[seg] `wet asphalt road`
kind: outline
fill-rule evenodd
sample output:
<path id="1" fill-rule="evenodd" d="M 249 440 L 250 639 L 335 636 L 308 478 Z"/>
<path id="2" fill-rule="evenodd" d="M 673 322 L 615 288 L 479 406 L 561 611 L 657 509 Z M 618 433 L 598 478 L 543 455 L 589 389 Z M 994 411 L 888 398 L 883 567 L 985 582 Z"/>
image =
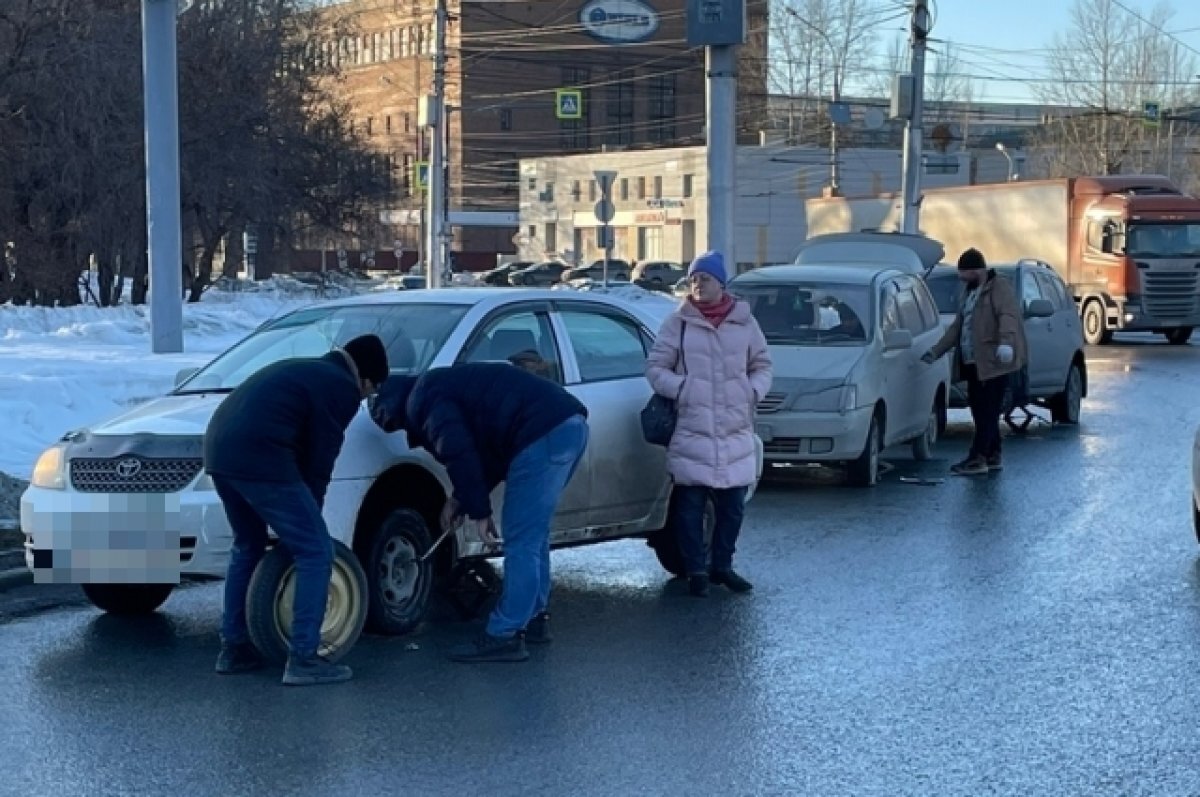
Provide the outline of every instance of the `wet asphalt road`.
<path id="1" fill-rule="evenodd" d="M 556 554 L 555 642 L 522 665 L 451 665 L 441 655 L 471 627 L 446 621 L 406 639 L 366 638 L 349 657 L 357 680 L 334 688 L 286 690 L 275 673 L 223 678 L 212 674 L 220 588 L 210 585 L 181 591 L 152 619 L 129 622 L 74 605 L 0 623 L 0 794 L 805 795 L 1200 795 L 1200 569 L 1188 502 L 1191 434 L 1200 420 L 1200 346 L 1171 348 L 1147 340 L 1090 352 L 1092 390 L 1080 429 L 1036 427 L 1024 439 L 1006 438 L 1007 471 L 995 477 L 918 487 L 897 482 L 898 474 L 939 475 L 966 448 L 968 429 L 956 424 L 934 462 L 918 466 L 902 451 L 880 487 L 862 492 L 810 477 L 780 479 L 766 485 L 750 507 L 739 562 L 758 589 L 745 599 L 717 590 L 707 602 L 685 597 L 640 542 L 624 542 Z"/>

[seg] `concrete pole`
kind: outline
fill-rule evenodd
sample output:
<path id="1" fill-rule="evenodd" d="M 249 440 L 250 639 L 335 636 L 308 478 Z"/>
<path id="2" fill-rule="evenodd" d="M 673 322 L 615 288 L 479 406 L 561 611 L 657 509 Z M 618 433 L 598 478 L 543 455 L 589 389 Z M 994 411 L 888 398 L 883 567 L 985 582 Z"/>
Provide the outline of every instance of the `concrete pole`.
<path id="1" fill-rule="evenodd" d="M 711 45 L 706 48 L 706 114 L 708 186 L 708 249 L 722 253 L 730 279 L 736 274 L 735 227 L 736 101 L 736 45 Z"/>
<path id="2" fill-rule="evenodd" d="M 912 95 L 913 106 L 906 124 L 903 159 L 902 232 L 914 234 L 919 232 L 919 215 L 921 199 L 921 181 L 923 145 L 923 115 L 926 39 L 930 30 L 930 20 L 927 0 L 916 0 L 913 10 L 911 26 L 911 69 L 913 78 Z"/>
<path id="3" fill-rule="evenodd" d="M 430 129 L 430 156 L 428 164 L 426 263 L 428 288 L 442 287 L 444 266 L 443 245 L 445 237 L 445 142 L 447 123 L 445 88 L 447 7 L 446 0 L 437 0 L 435 15 L 433 91 L 431 97 L 426 98 L 428 122 Z"/>
<path id="4" fill-rule="evenodd" d="M 838 125 L 831 112 L 830 117 L 831 130 L 830 135 L 830 194 L 835 197 L 841 196 L 840 183 L 840 162 L 838 131 Z M 841 102 L 840 81 L 840 69 L 835 57 L 833 80 L 832 102 L 835 106 Z"/>
<path id="5" fill-rule="evenodd" d="M 176 28 L 176 2 L 172 0 L 142 0 L 142 19 L 145 141 L 151 345 L 153 354 L 183 352 L 182 311 L 182 259 Z"/>

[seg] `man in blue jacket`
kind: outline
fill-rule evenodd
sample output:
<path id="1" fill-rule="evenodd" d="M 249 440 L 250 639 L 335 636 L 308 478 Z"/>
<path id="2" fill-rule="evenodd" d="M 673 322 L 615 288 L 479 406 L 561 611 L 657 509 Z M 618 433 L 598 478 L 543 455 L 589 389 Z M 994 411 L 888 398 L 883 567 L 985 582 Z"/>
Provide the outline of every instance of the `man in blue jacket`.
<path id="1" fill-rule="evenodd" d="M 478 537 L 491 543 L 499 542 L 492 516 L 490 492 L 503 481 L 505 486 L 502 522 L 505 573 L 503 593 L 482 634 L 474 642 L 454 650 L 451 657 L 457 661 L 523 661 L 529 657 L 524 644 L 550 641 L 547 608 L 550 589 L 549 535 L 551 522 L 561 495 L 583 455 L 588 441 L 587 410 L 576 398 L 554 382 L 509 364 L 475 363 L 431 370 L 420 376 L 394 377 L 372 405 L 372 418 L 387 432 L 405 430 L 411 447 L 425 447 L 445 466 L 454 490 L 442 518 L 448 526 L 464 514 Z"/>
<path id="2" fill-rule="evenodd" d="M 267 547 L 269 526 L 292 555 L 297 573 L 289 655 L 283 679 L 285 685 L 308 685 L 346 681 L 352 676 L 350 668 L 320 659 L 318 651 L 333 561 L 333 545 L 322 516 L 324 499 L 345 434 L 363 399 L 375 393 L 388 376 L 387 354 L 382 341 L 372 334 L 356 338 L 320 358 L 290 359 L 267 366 L 249 377 L 222 402 L 210 421 L 205 438 L 204 465 L 222 502 L 234 537 L 225 587 L 221 650 L 215 670 L 224 674 L 248 671 L 262 666 L 261 656 L 249 640 L 245 610 L 249 582 Z"/>

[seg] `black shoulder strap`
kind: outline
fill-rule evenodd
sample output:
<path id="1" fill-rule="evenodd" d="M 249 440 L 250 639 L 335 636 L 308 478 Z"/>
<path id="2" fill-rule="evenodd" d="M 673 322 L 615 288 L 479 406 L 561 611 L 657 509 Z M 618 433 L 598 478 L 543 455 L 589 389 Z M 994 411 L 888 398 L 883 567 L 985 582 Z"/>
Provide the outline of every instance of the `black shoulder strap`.
<path id="1" fill-rule="evenodd" d="M 679 359 L 683 369 L 683 374 L 687 376 L 687 370 L 684 346 L 684 341 L 687 325 L 685 320 L 680 315 L 680 326 L 681 324 L 679 351 Z"/>

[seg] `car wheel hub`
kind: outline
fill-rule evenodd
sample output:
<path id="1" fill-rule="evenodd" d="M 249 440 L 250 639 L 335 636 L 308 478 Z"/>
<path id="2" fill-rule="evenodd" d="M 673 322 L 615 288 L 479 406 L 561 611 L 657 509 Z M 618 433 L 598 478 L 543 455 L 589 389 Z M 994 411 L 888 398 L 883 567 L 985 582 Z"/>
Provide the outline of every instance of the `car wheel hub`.
<path id="1" fill-rule="evenodd" d="M 415 548 L 404 538 L 392 538 L 386 545 L 379 564 L 382 599 L 390 606 L 402 607 L 408 603 L 416 593 L 420 575 L 420 565 Z"/>
<path id="2" fill-rule="evenodd" d="M 354 634 L 355 618 L 359 615 L 361 595 L 357 592 L 354 576 L 340 559 L 334 559 L 324 615 L 321 627 L 321 641 L 318 653 L 324 656 L 344 646 Z M 294 565 L 286 573 L 276 594 L 275 607 L 275 619 L 277 631 L 283 639 L 290 639 L 294 612 L 296 573 Z"/>

